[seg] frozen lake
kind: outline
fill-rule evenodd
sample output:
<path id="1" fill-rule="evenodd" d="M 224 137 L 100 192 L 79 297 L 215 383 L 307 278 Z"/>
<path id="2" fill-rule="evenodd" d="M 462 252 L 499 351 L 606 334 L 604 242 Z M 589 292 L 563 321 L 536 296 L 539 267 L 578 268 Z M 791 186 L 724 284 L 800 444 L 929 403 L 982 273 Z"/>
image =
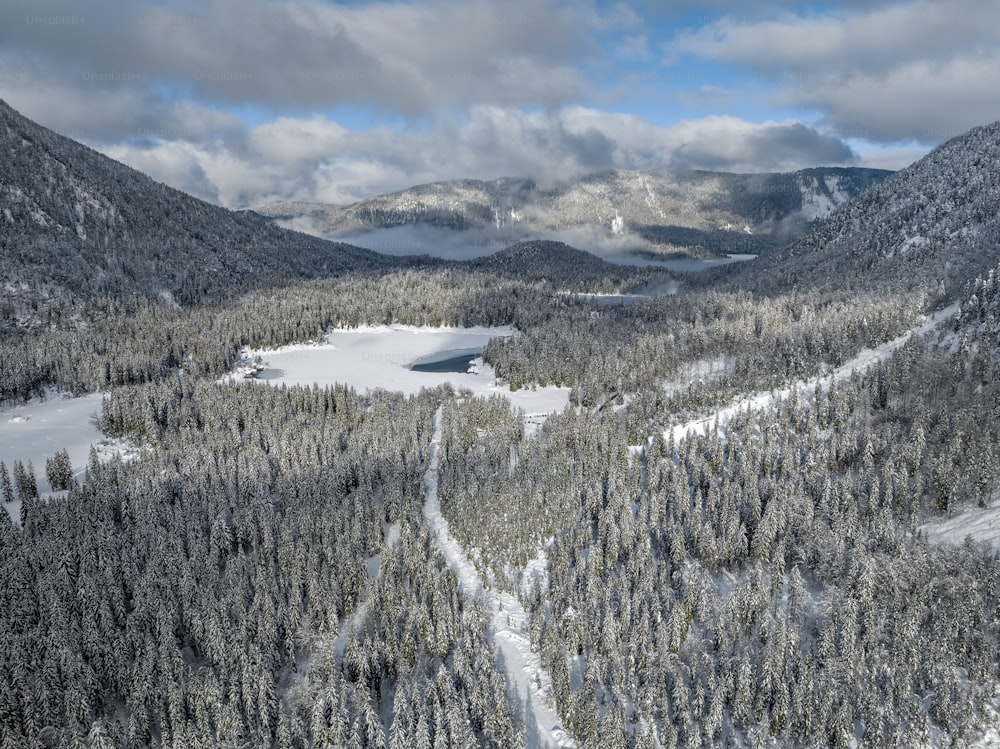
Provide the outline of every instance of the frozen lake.
<path id="1" fill-rule="evenodd" d="M 661 260 L 650 256 L 626 255 L 607 257 L 607 261 L 618 264 L 660 268 L 676 272 L 693 273 L 702 272 L 712 268 L 739 262 L 747 262 L 757 258 L 756 254 L 731 253 L 723 257 L 705 259 L 695 258 L 669 258 Z"/>
<path id="2" fill-rule="evenodd" d="M 114 454 L 131 457 L 136 453 L 122 443 L 106 439 L 97 426 L 102 404 L 102 395 L 94 394 L 74 398 L 52 393 L 45 400 L 34 399 L 25 404 L 0 408 L 0 458 L 6 465 L 11 476 L 14 461 L 20 461 L 27 467 L 29 460 L 33 465 L 39 491 L 45 493 L 51 490 L 45 474 L 45 461 L 61 450 L 66 449 L 77 478 L 82 478 L 88 462 L 90 446 L 97 446 L 99 457 L 104 460 Z M 15 522 L 20 522 L 20 501 L 7 504 L 1 501 Z"/>
<path id="3" fill-rule="evenodd" d="M 468 389 L 478 396 L 502 395 L 528 415 L 560 411 L 569 403 L 570 389 L 566 387 L 549 387 L 512 391 L 505 385 L 497 383 L 493 368 L 483 362 L 480 355 L 491 338 L 512 336 L 517 332 L 511 327 L 483 328 L 420 328 L 394 325 L 332 331 L 320 345 L 297 345 L 271 350 L 249 352 L 251 356 L 260 355 L 263 368 L 257 379 L 273 384 L 326 386 L 341 383 L 363 392 L 380 388 L 410 394 L 447 383 L 458 389 Z"/>

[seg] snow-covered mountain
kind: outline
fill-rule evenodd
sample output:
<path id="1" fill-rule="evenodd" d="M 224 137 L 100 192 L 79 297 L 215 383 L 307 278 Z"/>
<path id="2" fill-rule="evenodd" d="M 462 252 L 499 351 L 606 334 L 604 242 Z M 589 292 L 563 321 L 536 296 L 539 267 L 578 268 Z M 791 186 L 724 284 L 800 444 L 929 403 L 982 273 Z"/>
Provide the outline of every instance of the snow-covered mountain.
<path id="1" fill-rule="evenodd" d="M 0 100 L 0 268 L 0 276 L 5 282 L 4 320 L 15 316 L 24 301 L 79 296 L 163 296 L 183 303 L 204 301 L 261 286 L 360 269 L 373 269 L 412 261 L 383 257 L 365 249 L 327 242 L 243 216 L 188 196 L 31 121 Z"/>
<path id="2" fill-rule="evenodd" d="M 1000 122 L 976 128 L 945 143 L 914 164 L 897 173 L 843 207 L 796 242 L 770 256 L 761 266 L 747 271 L 756 276 L 758 286 L 781 287 L 846 283 L 862 287 L 906 287 L 953 296 L 958 287 L 991 269 L 1000 258 L 1000 131 Z"/>
<path id="3" fill-rule="evenodd" d="M 891 172 L 858 168 L 815 168 L 787 174 L 735 174 L 698 171 L 675 174 L 634 171 L 619 171 L 596 174 L 546 188 L 528 179 L 507 178 L 490 181 L 462 180 L 433 183 L 373 197 L 348 206 L 284 202 L 271 203 L 255 209 L 260 214 L 298 226 L 311 225 L 315 232 L 325 236 L 344 236 L 375 229 L 422 225 L 461 230 L 490 230 L 515 238 L 587 227 L 599 229 L 611 236 L 630 234 L 641 237 L 663 250 L 683 249 L 760 251 L 801 234 L 812 222 L 827 217 L 834 209 L 886 178 Z"/>

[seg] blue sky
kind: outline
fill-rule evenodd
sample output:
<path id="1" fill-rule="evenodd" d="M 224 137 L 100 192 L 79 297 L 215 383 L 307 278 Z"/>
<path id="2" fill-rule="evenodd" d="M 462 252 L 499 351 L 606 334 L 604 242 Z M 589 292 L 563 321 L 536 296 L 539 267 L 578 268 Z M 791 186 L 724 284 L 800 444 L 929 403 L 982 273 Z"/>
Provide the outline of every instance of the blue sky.
<path id="1" fill-rule="evenodd" d="M 440 179 L 530 176 L 543 183 L 608 169 L 780 171 L 819 165 L 903 167 L 948 137 L 1000 117 L 1000 4 L 990 0 L 915 0 L 802 3 L 792 0 L 675 2 L 583 0 L 410 0 L 344 3 L 319 0 L 6 0 L 0 8 L 0 97 L 31 118 L 101 150 L 170 184 L 231 208 L 280 199 L 344 203 L 371 194 Z"/>

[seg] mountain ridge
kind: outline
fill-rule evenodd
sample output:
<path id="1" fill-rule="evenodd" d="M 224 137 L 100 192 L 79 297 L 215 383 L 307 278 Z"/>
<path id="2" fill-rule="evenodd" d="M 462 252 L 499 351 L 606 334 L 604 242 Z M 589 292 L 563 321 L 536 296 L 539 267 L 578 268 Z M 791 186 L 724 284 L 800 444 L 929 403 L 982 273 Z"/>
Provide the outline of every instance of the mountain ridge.
<path id="1" fill-rule="evenodd" d="M 595 173 L 544 188 L 531 179 L 508 177 L 492 180 L 464 179 L 429 183 L 371 197 L 346 206 L 280 201 L 253 208 L 256 212 L 277 221 L 308 221 L 317 234 L 334 237 L 354 235 L 362 244 L 364 231 L 422 225 L 448 229 L 489 231 L 515 240 L 584 226 L 597 228 L 609 236 L 632 234 L 665 252 L 699 250 L 712 253 L 737 250 L 743 252 L 766 251 L 800 234 L 813 222 L 827 216 L 838 206 L 889 176 L 892 172 L 856 167 L 816 167 L 789 173 L 741 174 L 701 171 L 674 173 L 624 170 Z"/>
<path id="2" fill-rule="evenodd" d="M 0 100 L 0 147 L 6 156 L 0 166 L 0 274 L 7 283 L 8 306 L 28 302 L 29 295 L 68 296 L 108 295 L 157 297 L 164 294 L 183 303 L 202 303 L 263 286 L 360 270 L 372 270 L 426 263 L 423 259 L 385 257 L 369 250 L 293 232 L 205 202 L 163 184 L 100 153 L 33 122 Z"/>
<path id="3" fill-rule="evenodd" d="M 1000 121 L 976 127 L 943 143 L 926 156 L 877 185 L 863 195 L 845 205 L 798 240 L 772 254 L 735 284 L 750 282 L 758 288 L 784 289 L 808 284 L 853 283 L 862 287 L 898 286 L 924 290 L 940 298 L 954 295 L 962 285 L 991 269 L 1000 259 L 1000 216 L 995 208 L 1000 202 Z"/>

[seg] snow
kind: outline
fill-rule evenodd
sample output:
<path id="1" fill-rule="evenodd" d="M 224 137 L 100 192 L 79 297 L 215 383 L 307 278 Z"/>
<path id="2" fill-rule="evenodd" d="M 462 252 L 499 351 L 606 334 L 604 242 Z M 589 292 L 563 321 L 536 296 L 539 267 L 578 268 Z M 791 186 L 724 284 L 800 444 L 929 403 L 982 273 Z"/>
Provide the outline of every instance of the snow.
<path id="1" fill-rule="evenodd" d="M 6 465 L 11 476 L 14 461 L 20 460 L 26 467 L 31 460 L 41 494 L 51 492 L 45 473 L 45 460 L 65 448 L 79 480 L 84 475 L 92 444 L 98 448 L 99 457 L 106 459 L 116 454 L 131 458 L 138 452 L 123 443 L 106 439 L 97 427 L 97 418 L 101 409 L 102 395 L 94 394 L 73 398 L 53 393 L 44 400 L 34 399 L 25 404 L 0 408 L 0 458 Z M 2 503 L 16 523 L 20 521 L 20 502 Z"/>
<path id="2" fill-rule="evenodd" d="M 275 350 L 248 352 L 248 357 L 260 356 L 264 367 L 257 377 L 271 384 L 328 386 L 337 383 L 345 384 L 362 392 L 379 388 L 411 394 L 447 383 L 458 389 L 466 388 L 478 396 L 502 395 L 531 418 L 562 410 L 569 402 L 570 388 L 550 386 L 512 391 L 506 386 L 497 382 L 493 368 L 472 354 L 482 351 L 491 338 L 513 336 L 517 331 L 512 327 L 432 328 L 392 325 L 332 331 L 323 344 L 290 346 Z M 415 372 L 408 368 L 414 364 L 445 360 L 457 356 L 456 352 L 470 352 L 470 362 L 476 362 L 469 372 Z"/>
<path id="3" fill-rule="evenodd" d="M 727 360 L 724 355 L 710 359 L 701 359 L 680 365 L 677 374 L 664 383 L 665 392 L 670 395 L 685 391 L 692 384 L 719 379 L 733 370 L 734 366 L 733 362 Z"/>
<path id="4" fill-rule="evenodd" d="M 167 289 L 163 289 L 159 291 L 158 295 L 165 305 L 173 309 L 179 309 L 181 308 L 170 290 Z"/>
<path id="5" fill-rule="evenodd" d="M 675 426 L 664 433 L 664 438 L 675 443 L 689 434 L 696 435 L 708 433 L 717 421 L 720 428 L 724 427 L 732 418 L 741 412 L 763 410 L 779 402 L 787 401 L 794 387 L 799 400 L 808 401 L 814 392 L 816 385 L 825 382 L 843 382 L 849 379 L 854 371 L 861 373 L 877 363 L 887 359 L 914 335 L 924 334 L 932 330 L 943 321 L 953 318 L 959 308 L 959 303 L 955 302 L 945 308 L 925 317 L 922 323 L 904 334 L 873 349 L 863 349 L 852 359 L 827 374 L 801 381 L 779 391 L 769 391 L 740 396 L 726 406 L 712 413 Z"/>
<path id="6" fill-rule="evenodd" d="M 613 235 L 623 235 L 625 231 L 624 219 L 616 209 L 615 216 L 612 220 L 611 225 L 611 230 Z"/>
<path id="7" fill-rule="evenodd" d="M 968 536 L 977 542 L 985 542 L 995 548 L 1000 548 L 1000 501 L 989 507 L 970 509 L 951 517 L 927 523 L 921 527 L 931 544 L 961 545 Z"/>
<path id="8" fill-rule="evenodd" d="M 661 219 L 667 219 L 666 215 L 660 206 L 655 194 L 647 178 L 643 174 L 641 180 L 646 192 L 646 202 L 649 208 L 656 212 Z"/>
<path id="9" fill-rule="evenodd" d="M 701 272 L 717 266 L 738 262 L 744 262 L 756 259 L 757 254 L 741 253 L 729 253 L 724 257 L 718 257 L 706 259 L 694 258 L 660 259 L 632 254 L 610 255 L 603 258 L 608 262 L 621 265 L 630 265 L 644 267 L 657 267 L 676 272 Z"/>
<path id="10" fill-rule="evenodd" d="M 654 297 L 649 295 L 632 293 L 613 294 L 607 293 L 579 293 L 565 292 L 569 295 L 610 306 L 627 306 L 644 302 Z"/>
<path id="11" fill-rule="evenodd" d="M 829 195 L 822 193 L 817 179 L 810 179 L 808 186 L 800 181 L 799 185 L 802 196 L 802 216 L 810 221 L 826 218 L 843 203 L 850 199 L 849 193 L 845 192 L 840 183 L 840 177 L 832 175 L 824 178 L 824 183 Z"/>
<path id="12" fill-rule="evenodd" d="M 441 407 L 434 416 L 434 430 L 430 447 L 429 464 L 424 479 L 425 502 L 423 512 L 440 551 L 457 577 L 463 594 L 471 598 L 481 595 L 491 613 L 495 643 L 498 648 L 498 662 L 506 671 L 510 682 L 522 703 L 526 724 L 526 749 L 549 749 L 555 747 L 575 747 L 576 743 L 563 727 L 553 704 L 551 679 L 542 667 L 539 655 L 531 650 L 528 632 L 528 617 L 518 599 L 513 595 L 486 590 L 476 569 L 463 548 L 450 533 L 449 527 L 441 512 L 438 490 L 438 451 L 442 436 Z M 537 575 L 539 562 L 531 567 Z"/>
<path id="13" fill-rule="evenodd" d="M 1000 746 L 1000 684 L 998 684 L 991 699 L 987 702 L 986 711 L 992 718 L 992 725 L 988 724 L 984 731 L 983 735 L 971 741 L 968 745 L 970 749 L 995 749 Z"/>

